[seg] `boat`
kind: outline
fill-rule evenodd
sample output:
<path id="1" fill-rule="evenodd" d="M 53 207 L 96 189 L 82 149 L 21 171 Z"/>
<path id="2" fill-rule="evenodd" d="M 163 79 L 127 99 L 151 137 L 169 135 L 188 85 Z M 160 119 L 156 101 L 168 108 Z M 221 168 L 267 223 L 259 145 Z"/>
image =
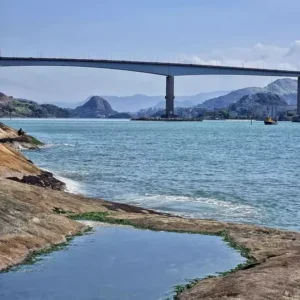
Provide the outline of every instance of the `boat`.
<path id="1" fill-rule="evenodd" d="M 267 105 L 267 112 L 266 116 L 264 120 L 264 124 L 267 125 L 275 125 L 279 124 L 277 122 L 277 116 L 276 118 L 277 112 L 277 106 L 275 106 L 275 113 L 274 110 L 274 105 L 272 105 L 271 108 L 271 113 L 269 112 L 269 108 Z M 275 117 L 273 120 L 273 116 L 275 116 Z"/>
<path id="2" fill-rule="evenodd" d="M 277 120 L 274 120 L 270 117 L 266 117 L 264 120 L 264 124 L 267 125 L 277 125 L 277 123 L 278 125 Z"/>

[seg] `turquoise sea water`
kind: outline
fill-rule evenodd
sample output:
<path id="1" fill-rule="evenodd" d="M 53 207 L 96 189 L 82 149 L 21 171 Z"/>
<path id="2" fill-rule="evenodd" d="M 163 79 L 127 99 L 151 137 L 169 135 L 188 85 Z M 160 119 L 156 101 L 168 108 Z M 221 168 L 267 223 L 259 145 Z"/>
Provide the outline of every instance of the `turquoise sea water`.
<path id="1" fill-rule="evenodd" d="M 262 122 L 234 122 L 224 121 L 184 122 L 137 122 L 118 120 L 58 120 L 37 120 L 24 119 L 20 120 L 3 120 L 6 124 L 17 128 L 21 128 L 50 145 L 40 151 L 26 151 L 26 155 L 41 167 L 49 170 L 66 179 L 70 190 L 95 197 L 143 206 L 159 210 L 197 218 L 211 218 L 239 222 L 260 224 L 288 229 L 300 230 L 300 182 L 300 123 L 280 122 L 278 126 L 264 126 Z"/>
<path id="2" fill-rule="evenodd" d="M 14 272 L 0 274 L 0 300 L 122 300 L 165 300 L 171 296 L 175 285 L 187 283 L 187 279 L 201 278 L 205 276 L 228 270 L 245 261 L 238 252 L 226 246 L 220 237 L 206 236 L 195 234 L 183 234 L 142 230 L 124 227 L 101 227 L 93 234 L 75 238 L 65 250 L 56 252 L 40 257 L 37 263 L 20 267 Z"/>

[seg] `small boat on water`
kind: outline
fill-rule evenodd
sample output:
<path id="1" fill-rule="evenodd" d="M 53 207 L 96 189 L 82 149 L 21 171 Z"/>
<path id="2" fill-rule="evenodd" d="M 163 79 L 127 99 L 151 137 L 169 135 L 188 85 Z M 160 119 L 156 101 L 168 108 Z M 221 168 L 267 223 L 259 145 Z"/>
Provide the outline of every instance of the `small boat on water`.
<path id="1" fill-rule="evenodd" d="M 277 120 L 274 120 L 270 117 L 266 117 L 264 120 L 264 124 L 267 125 L 277 125 L 277 123 L 278 125 Z"/>
<path id="2" fill-rule="evenodd" d="M 264 119 L 264 124 L 267 125 L 275 125 L 279 124 L 277 122 L 278 118 L 277 120 L 277 106 L 271 105 L 271 110 L 269 110 L 269 106 L 267 106 L 266 117 Z"/>

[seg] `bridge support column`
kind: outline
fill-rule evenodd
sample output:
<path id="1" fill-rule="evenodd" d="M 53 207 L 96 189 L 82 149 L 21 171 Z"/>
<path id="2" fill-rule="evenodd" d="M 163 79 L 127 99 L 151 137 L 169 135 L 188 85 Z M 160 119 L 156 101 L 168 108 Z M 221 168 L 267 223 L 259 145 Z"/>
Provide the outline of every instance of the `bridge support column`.
<path id="1" fill-rule="evenodd" d="M 297 116 L 300 117 L 300 77 L 298 77 L 298 81 L 297 92 Z"/>
<path id="2" fill-rule="evenodd" d="M 166 78 L 166 97 L 165 95 L 166 103 L 166 113 L 165 117 L 168 118 L 170 118 L 174 116 L 174 98 L 175 100 L 174 91 L 174 76 L 172 76 L 168 75 Z"/>

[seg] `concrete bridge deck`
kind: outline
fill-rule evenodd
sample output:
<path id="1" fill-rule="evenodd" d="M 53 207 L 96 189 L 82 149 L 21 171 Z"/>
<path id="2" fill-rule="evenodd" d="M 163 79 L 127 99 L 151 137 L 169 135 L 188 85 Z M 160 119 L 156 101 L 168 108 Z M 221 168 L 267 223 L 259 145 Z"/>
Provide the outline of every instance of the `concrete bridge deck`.
<path id="1" fill-rule="evenodd" d="M 290 70 L 267 69 L 238 67 L 191 64 L 156 62 L 136 61 L 114 60 L 80 59 L 68 58 L 45 58 L 23 57 L 0 57 L 0 67 L 40 66 L 59 66 L 74 67 L 97 68 L 120 70 L 146 73 L 151 74 L 166 76 L 166 117 L 172 117 L 174 114 L 174 76 L 181 76 L 204 75 L 233 75 L 256 76 L 292 77 L 298 78 L 297 112 L 300 116 L 300 71 Z"/>

